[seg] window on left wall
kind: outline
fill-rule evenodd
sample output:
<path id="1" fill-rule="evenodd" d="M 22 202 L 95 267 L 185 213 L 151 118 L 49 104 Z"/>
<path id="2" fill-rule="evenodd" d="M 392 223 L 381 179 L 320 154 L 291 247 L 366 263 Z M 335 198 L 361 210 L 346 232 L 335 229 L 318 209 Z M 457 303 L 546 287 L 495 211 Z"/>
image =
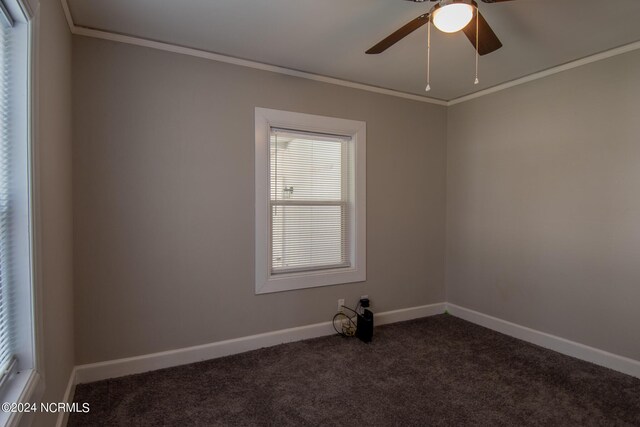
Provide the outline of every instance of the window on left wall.
<path id="1" fill-rule="evenodd" d="M 34 302 L 32 242 L 33 230 L 32 224 L 31 133 L 31 28 L 28 5 L 20 0 L 0 0 L 0 401 L 11 404 L 26 403 L 33 399 L 38 388 L 40 376 L 36 368 Z M 16 425 L 24 414 L 10 409 L 0 413 L 0 425 Z"/>

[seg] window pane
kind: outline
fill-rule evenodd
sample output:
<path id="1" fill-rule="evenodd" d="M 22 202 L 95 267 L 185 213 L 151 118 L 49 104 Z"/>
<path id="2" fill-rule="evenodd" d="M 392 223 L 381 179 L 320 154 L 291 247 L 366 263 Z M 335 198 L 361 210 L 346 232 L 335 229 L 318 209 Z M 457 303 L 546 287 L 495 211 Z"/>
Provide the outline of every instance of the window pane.
<path id="1" fill-rule="evenodd" d="M 4 374 L 5 370 L 13 355 L 13 350 L 11 340 L 13 335 L 10 326 L 10 310 L 9 312 L 11 289 L 10 290 L 11 257 L 13 252 L 10 239 L 12 230 L 10 206 L 10 160 L 11 152 L 9 122 L 10 118 L 8 92 L 10 85 L 9 77 L 10 59 L 9 51 L 10 41 L 10 29 L 0 25 L 0 371 L 0 376 Z"/>
<path id="2" fill-rule="evenodd" d="M 345 243 L 346 223 L 345 206 L 340 204 L 336 206 L 290 206 L 272 205 L 272 271 L 295 269 L 320 268 L 331 266 L 346 266 L 348 261 L 347 257 L 348 249 Z"/>
<path id="3" fill-rule="evenodd" d="M 309 136 L 285 134 L 284 135 L 273 132 L 271 136 L 271 145 L 270 150 L 271 200 L 319 200 L 326 201 L 330 200 L 339 201 L 345 198 L 343 183 L 343 157 L 346 141 L 337 141 L 319 140 Z"/>
<path id="4" fill-rule="evenodd" d="M 271 132 L 270 149 L 271 236 L 272 266 L 273 273 L 295 270 L 309 270 L 345 266 L 348 260 L 346 244 L 347 229 L 346 202 L 346 173 L 344 169 L 346 150 L 346 138 L 276 130 Z"/>

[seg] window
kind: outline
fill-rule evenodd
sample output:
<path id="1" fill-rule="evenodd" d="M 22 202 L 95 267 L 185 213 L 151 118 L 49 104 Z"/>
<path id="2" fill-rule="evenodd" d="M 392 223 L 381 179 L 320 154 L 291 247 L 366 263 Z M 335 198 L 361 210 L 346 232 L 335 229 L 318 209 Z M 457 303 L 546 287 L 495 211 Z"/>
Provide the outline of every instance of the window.
<path id="1" fill-rule="evenodd" d="M 33 295 L 31 243 L 32 238 L 30 168 L 31 161 L 30 138 L 30 77 L 29 66 L 30 44 L 30 25 L 25 14 L 28 9 L 23 2 L 12 0 L 0 0 L 0 402 L 24 402 L 31 399 L 38 383 L 39 375 L 35 369 L 36 363 L 34 343 L 35 339 L 33 314 L 34 300 Z M 2 412 L 0 416 L 0 425 L 12 425 L 17 423 L 22 414 Z"/>
<path id="2" fill-rule="evenodd" d="M 10 323 L 8 306 L 10 302 L 10 262 L 11 254 L 10 250 L 11 202 L 9 183 L 10 183 L 10 146 L 8 138 L 9 131 L 8 90 L 10 83 L 10 77 L 6 71 L 8 67 L 10 38 L 11 34 L 9 25 L 13 22 L 9 20 L 0 29 L 0 155 L 0 385 L 6 381 L 7 373 L 12 371 L 15 361 L 10 340 Z"/>
<path id="3" fill-rule="evenodd" d="M 350 266 L 348 242 L 348 160 L 347 145 L 351 137 L 331 136 L 272 128 L 270 138 L 270 181 L 271 271 L 273 275 L 296 271 L 307 271 Z"/>
<path id="4" fill-rule="evenodd" d="M 366 126 L 363 122 L 275 110 L 256 108 L 256 294 L 361 281 L 366 279 L 365 250 L 366 212 L 365 191 L 365 162 Z"/>

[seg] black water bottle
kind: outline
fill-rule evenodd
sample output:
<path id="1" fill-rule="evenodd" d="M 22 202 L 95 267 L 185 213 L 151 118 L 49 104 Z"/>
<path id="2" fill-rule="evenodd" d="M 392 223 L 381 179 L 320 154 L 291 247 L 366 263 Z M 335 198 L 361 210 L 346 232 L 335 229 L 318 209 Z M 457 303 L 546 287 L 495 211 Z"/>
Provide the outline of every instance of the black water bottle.
<path id="1" fill-rule="evenodd" d="M 369 309 L 365 309 L 362 314 L 358 314 L 357 319 L 356 336 L 361 340 L 366 343 L 371 342 L 373 333 L 373 328 L 374 324 L 373 319 L 373 314 Z"/>

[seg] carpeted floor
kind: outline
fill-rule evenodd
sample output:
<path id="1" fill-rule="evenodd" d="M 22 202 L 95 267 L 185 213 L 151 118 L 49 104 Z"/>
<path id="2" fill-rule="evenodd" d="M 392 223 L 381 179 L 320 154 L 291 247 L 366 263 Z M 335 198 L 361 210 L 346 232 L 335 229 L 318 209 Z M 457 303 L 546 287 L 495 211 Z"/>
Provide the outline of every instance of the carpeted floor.
<path id="1" fill-rule="evenodd" d="M 441 315 L 376 328 L 372 343 L 332 336 L 272 347 L 210 361 L 77 386 L 75 402 L 89 402 L 90 414 L 72 414 L 68 426 L 112 426 L 341 425 L 346 426 L 377 425 L 519 425 L 640 426 L 640 380 L 532 345 L 475 325 L 449 315 Z"/>

